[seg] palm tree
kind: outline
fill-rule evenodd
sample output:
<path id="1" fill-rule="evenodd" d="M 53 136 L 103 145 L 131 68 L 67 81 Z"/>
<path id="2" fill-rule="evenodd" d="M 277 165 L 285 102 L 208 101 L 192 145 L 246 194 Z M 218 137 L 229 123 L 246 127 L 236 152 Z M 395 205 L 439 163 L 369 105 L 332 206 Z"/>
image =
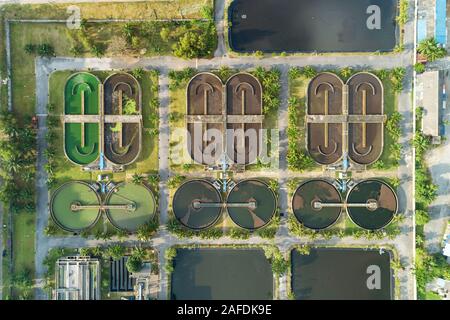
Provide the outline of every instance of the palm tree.
<path id="1" fill-rule="evenodd" d="M 353 70 L 349 67 L 345 67 L 340 70 L 340 74 L 343 78 L 348 79 L 346 78 L 350 77 L 353 72 Z"/>
<path id="2" fill-rule="evenodd" d="M 142 184 L 144 180 L 144 176 L 142 174 L 136 173 L 134 174 L 133 174 L 132 178 L 132 182 L 135 184 Z"/>
<path id="3" fill-rule="evenodd" d="M 421 54 L 425 55 L 428 61 L 434 61 L 437 59 L 442 58 L 447 54 L 446 49 L 440 46 L 437 42 L 435 38 L 430 38 L 422 40 L 419 44 L 417 51 Z"/>
<path id="4" fill-rule="evenodd" d="M 114 245 L 109 246 L 106 251 L 106 255 L 110 257 L 114 260 L 117 260 L 121 258 L 125 253 L 125 247 L 122 246 L 118 244 L 114 244 Z"/>
<path id="5" fill-rule="evenodd" d="M 316 76 L 317 74 L 317 72 L 313 67 L 309 66 L 305 66 L 302 71 L 303 75 L 308 78 L 312 78 Z"/>

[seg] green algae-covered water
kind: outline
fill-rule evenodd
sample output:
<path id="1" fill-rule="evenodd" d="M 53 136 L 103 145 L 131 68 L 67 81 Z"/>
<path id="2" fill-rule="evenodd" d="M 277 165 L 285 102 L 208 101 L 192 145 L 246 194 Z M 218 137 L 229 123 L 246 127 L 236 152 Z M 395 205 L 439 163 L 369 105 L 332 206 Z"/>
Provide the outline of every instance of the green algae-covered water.
<path id="1" fill-rule="evenodd" d="M 156 210 L 156 202 L 152 191 L 143 185 L 130 183 L 122 183 L 117 186 L 108 194 L 106 202 L 107 205 L 133 205 L 136 209 L 133 211 L 128 211 L 124 209 L 107 209 L 107 215 L 113 225 L 114 225 L 118 228 L 132 232 L 136 231 L 138 227 L 150 221 L 155 214 Z"/>
<path id="2" fill-rule="evenodd" d="M 56 190 L 51 199 L 51 214 L 56 223 L 62 228 L 68 231 L 79 231 L 94 225 L 100 216 L 99 209 L 85 209 L 75 212 L 71 210 L 71 205 L 74 203 L 78 203 L 82 205 L 100 205 L 100 200 L 99 195 L 87 184 L 83 182 L 73 181 L 64 184 Z"/>

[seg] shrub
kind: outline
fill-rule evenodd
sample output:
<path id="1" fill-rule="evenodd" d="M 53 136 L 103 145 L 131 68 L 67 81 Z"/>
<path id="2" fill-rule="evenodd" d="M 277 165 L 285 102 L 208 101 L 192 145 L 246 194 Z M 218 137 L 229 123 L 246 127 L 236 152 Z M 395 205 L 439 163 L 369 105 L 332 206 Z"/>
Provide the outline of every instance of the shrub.
<path id="1" fill-rule="evenodd" d="M 135 255 L 130 255 L 132 256 L 129 256 L 126 262 L 126 266 L 127 270 L 131 273 L 138 272 L 142 269 L 143 265 L 143 261 L 142 260 L 139 256 Z"/>
<path id="2" fill-rule="evenodd" d="M 132 70 L 131 73 L 135 78 L 139 80 L 140 79 L 143 77 L 145 72 L 143 68 L 136 68 Z"/>
<path id="3" fill-rule="evenodd" d="M 306 66 L 302 69 L 302 73 L 305 77 L 310 78 L 312 78 L 316 76 L 318 72 L 317 71 L 316 69 L 310 66 Z"/>
<path id="4" fill-rule="evenodd" d="M 24 48 L 24 50 L 26 53 L 31 55 L 32 54 L 36 53 L 36 45 L 32 44 L 26 44 Z"/>
<path id="5" fill-rule="evenodd" d="M 173 54 L 177 57 L 187 59 L 191 59 L 203 57 L 211 55 L 213 50 L 212 43 L 217 40 L 214 40 L 211 38 L 216 36 L 211 36 L 212 29 L 216 30 L 212 24 L 206 32 L 198 33 L 194 31 L 189 31 L 179 38 L 178 42 L 174 44 L 173 49 Z"/>
<path id="6" fill-rule="evenodd" d="M 159 226 L 159 224 L 157 218 L 153 218 L 151 221 L 140 226 L 139 227 L 137 231 L 137 237 L 139 241 L 146 241 L 150 240 L 151 236 L 155 233 Z"/>
<path id="7" fill-rule="evenodd" d="M 421 73 L 425 72 L 425 68 L 426 69 L 424 64 L 418 62 L 418 64 L 417 62 L 414 66 L 415 71 L 420 74 Z"/>
<path id="8" fill-rule="evenodd" d="M 45 57 L 54 56 L 55 52 L 54 51 L 53 45 L 52 47 L 50 44 L 40 44 L 37 48 L 37 52 L 39 56 Z"/>
<path id="9" fill-rule="evenodd" d="M 124 256 L 125 252 L 125 247 L 122 246 L 118 244 L 114 244 L 114 245 L 109 246 L 104 253 L 105 255 L 105 257 L 109 257 L 113 259 L 113 260 L 117 260 Z"/>
<path id="10" fill-rule="evenodd" d="M 290 80 L 294 80 L 298 78 L 298 77 L 302 75 L 302 70 L 298 67 L 293 67 L 289 69 L 288 74 Z"/>

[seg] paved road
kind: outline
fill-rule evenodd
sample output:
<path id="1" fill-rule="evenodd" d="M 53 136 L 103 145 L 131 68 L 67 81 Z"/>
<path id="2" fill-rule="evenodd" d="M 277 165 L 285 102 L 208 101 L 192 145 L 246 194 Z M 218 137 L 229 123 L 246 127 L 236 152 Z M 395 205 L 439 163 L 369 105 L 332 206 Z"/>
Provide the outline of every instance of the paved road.
<path id="1" fill-rule="evenodd" d="M 223 0 L 215 0 L 214 13 L 214 17 L 217 35 L 218 35 L 218 45 L 216 50 L 214 54 L 215 57 L 218 57 L 226 55 L 226 48 L 224 36 L 224 23 L 225 1 Z"/>
<path id="2" fill-rule="evenodd" d="M 441 244 L 446 227 L 450 217 L 450 211 L 449 207 L 450 201 L 450 193 L 449 195 L 450 185 L 450 126 L 446 125 L 444 137 L 447 137 L 440 146 L 433 149 L 426 154 L 425 158 L 434 182 L 438 186 L 437 197 L 435 201 L 431 205 L 429 209 L 430 221 L 424 228 L 425 236 L 425 243 L 429 252 L 437 252 L 441 250 Z M 442 110 L 442 116 L 444 120 L 450 120 L 450 112 L 448 110 Z M 450 80 L 448 76 L 446 76 L 447 88 L 450 88 Z"/>
<path id="3" fill-rule="evenodd" d="M 47 147 L 47 143 L 45 137 L 47 132 L 46 119 L 43 115 L 47 114 L 48 95 L 48 77 L 44 76 L 47 80 L 46 82 L 36 81 L 36 98 L 37 106 L 36 113 L 40 115 L 38 119 L 37 146 L 37 166 L 36 187 L 37 207 L 35 245 L 35 273 L 36 271 L 35 296 L 38 299 L 46 299 L 46 294 L 43 290 L 44 283 L 45 269 L 43 262 L 49 250 L 48 239 L 44 234 L 44 230 L 48 222 L 49 217 L 48 202 L 47 174 L 44 168 L 46 161 L 44 153 Z M 50 70 L 45 65 L 45 60 L 36 60 L 36 78 L 44 75 L 42 74 L 49 74 Z"/>

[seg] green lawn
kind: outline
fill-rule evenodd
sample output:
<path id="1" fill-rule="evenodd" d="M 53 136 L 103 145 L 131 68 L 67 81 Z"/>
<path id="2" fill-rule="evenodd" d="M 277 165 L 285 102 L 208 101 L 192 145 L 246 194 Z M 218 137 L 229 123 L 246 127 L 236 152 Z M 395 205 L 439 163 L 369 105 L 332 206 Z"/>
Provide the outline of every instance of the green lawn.
<path id="1" fill-rule="evenodd" d="M 202 18 L 200 11 L 203 6 L 213 6 L 213 0 L 173 0 L 169 1 L 159 0 L 150 0 L 143 2 L 119 2 L 109 3 L 105 2 L 97 3 L 77 3 L 76 6 L 80 8 L 82 18 L 91 19 L 140 19 L 147 20 L 162 19 L 185 18 Z M 34 19 L 38 18 L 45 19 L 66 19 L 70 14 L 67 13 L 67 7 L 74 4 L 68 3 L 52 3 L 50 4 L 28 4 L 19 6 L 17 5 L 6 5 L 2 7 L 5 9 L 5 16 L 9 18 L 20 19 Z"/>
<path id="2" fill-rule="evenodd" d="M 34 264 L 35 260 L 35 215 L 28 213 L 23 212 L 13 215 L 13 240 L 12 238 L 13 246 L 13 271 L 15 275 L 25 272 L 29 272 L 31 279 L 34 279 L 34 272 L 35 268 Z M 23 298 L 32 296 L 31 289 L 29 288 L 24 288 L 12 287 L 12 298 L 16 299 Z"/>
<path id="3" fill-rule="evenodd" d="M 392 90 L 392 82 L 388 79 L 383 80 L 384 92 L 384 111 L 388 118 L 395 112 L 398 110 L 398 106 L 397 97 L 396 93 Z M 384 145 L 383 152 L 379 160 L 385 164 L 385 168 L 388 169 L 394 167 L 394 162 L 390 155 L 390 149 L 391 145 L 395 143 L 395 142 L 385 128 L 384 133 Z"/>
<path id="4" fill-rule="evenodd" d="M 298 126 L 300 134 L 298 138 L 297 144 L 300 149 L 306 150 L 305 129 L 306 102 L 306 98 L 307 92 L 306 92 L 308 84 L 311 79 L 307 78 L 302 75 L 294 80 L 289 80 L 289 96 L 297 98 L 299 103 L 298 112 Z"/>

